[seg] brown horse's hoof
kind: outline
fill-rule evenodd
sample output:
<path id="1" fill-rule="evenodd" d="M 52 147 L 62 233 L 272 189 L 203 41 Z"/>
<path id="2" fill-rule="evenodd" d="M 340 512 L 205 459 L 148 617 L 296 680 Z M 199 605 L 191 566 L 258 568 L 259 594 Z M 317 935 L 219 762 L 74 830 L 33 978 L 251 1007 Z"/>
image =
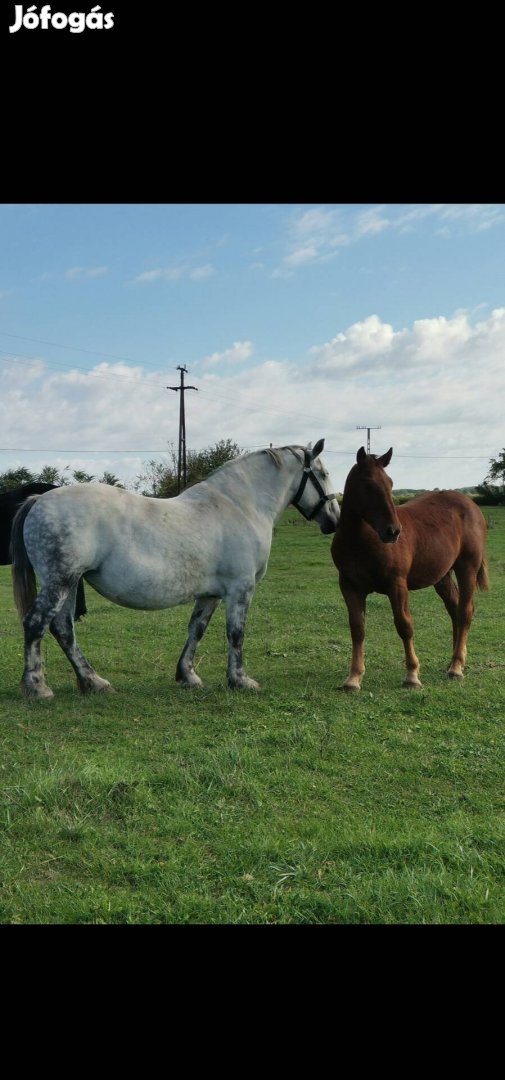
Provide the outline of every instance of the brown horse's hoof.
<path id="1" fill-rule="evenodd" d="M 351 685 L 344 683 L 338 689 L 347 693 L 356 693 L 360 692 L 361 688 L 360 686 Z"/>
<path id="2" fill-rule="evenodd" d="M 464 679 L 464 675 L 463 673 L 459 673 L 448 671 L 447 673 L 447 677 L 452 680 L 456 680 L 454 681 L 460 680 L 460 681 Z"/>
<path id="3" fill-rule="evenodd" d="M 422 684 L 420 681 L 414 682 L 407 680 L 403 680 L 402 687 L 407 689 L 414 690 L 422 689 Z"/>

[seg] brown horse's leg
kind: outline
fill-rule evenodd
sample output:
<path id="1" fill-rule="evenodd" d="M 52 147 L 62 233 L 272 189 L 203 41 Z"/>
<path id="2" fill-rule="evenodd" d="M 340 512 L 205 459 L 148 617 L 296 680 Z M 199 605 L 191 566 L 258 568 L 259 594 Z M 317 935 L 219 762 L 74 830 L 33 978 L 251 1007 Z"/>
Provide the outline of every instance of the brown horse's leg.
<path id="1" fill-rule="evenodd" d="M 459 596 L 456 639 L 451 663 L 447 673 L 450 678 L 463 678 L 467 652 L 466 644 L 474 610 L 473 595 L 476 587 L 477 577 L 477 572 L 473 567 L 463 566 L 459 563 L 454 566 L 459 588 Z"/>
<path id="2" fill-rule="evenodd" d="M 389 593 L 389 597 L 393 613 L 395 626 L 404 646 L 406 666 L 406 676 L 402 685 L 407 688 L 418 688 L 422 686 L 419 677 L 420 664 L 415 652 L 413 642 L 413 628 L 408 599 L 408 590 L 405 584 L 398 582 Z"/>
<path id="3" fill-rule="evenodd" d="M 449 571 L 434 587 L 436 591 L 443 601 L 451 619 L 453 630 L 453 651 L 455 648 L 457 639 L 458 625 L 458 611 L 459 593 Z"/>
<path id="4" fill-rule="evenodd" d="M 352 657 L 350 673 L 340 688 L 350 692 L 361 690 L 361 681 L 365 671 L 364 656 L 365 623 L 366 601 L 366 594 L 359 593 L 341 574 L 339 580 L 341 591 L 347 606 L 352 643 Z"/>

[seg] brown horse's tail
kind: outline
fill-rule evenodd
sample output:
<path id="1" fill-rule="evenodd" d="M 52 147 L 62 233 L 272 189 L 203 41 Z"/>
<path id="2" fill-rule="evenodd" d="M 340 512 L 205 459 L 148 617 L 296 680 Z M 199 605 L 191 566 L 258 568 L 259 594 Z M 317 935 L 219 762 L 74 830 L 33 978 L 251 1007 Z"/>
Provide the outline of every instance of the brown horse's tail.
<path id="1" fill-rule="evenodd" d="M 482 591 L 488 591 L 490 583 L 489 580 L 487 560 L 483 556 L 482 562 L 477 575 L 477 588 Z"/>
<path id="2" fill-rule="evenodd" d="M 11 533 L 11 551 L 14 598 L 21 621 L 37 596 L 35 573 L 28 556 L 24 542 L 23 528 L 26 517 L 33 504 L 39 496 L 32 496 L 25 500 L 16 514 L 13 521 Z"/>

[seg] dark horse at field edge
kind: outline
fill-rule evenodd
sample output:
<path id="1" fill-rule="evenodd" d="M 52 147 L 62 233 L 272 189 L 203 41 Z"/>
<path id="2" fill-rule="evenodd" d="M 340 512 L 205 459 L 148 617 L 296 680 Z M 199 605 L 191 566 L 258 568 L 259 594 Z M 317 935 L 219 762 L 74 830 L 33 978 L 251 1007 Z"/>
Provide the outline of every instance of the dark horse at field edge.
<path id="1" fill-rule="evenodd" d="M 31 482 L 0 493 L 0 565 L 10 565 L 12 561 L 10 548 L 11 544 L 11 534 L 13 520 L 18 509 L 28 497 L 43 494 L 59 486 L 51 483 Z M 81 578 L 77 587 L 74 619 L 78 620 L 87 613 L 83 583 Z"/>
<path id="2" fill-rule="evenodd" d="M 365 669 L 364 651 L 366 598 L 372 591 L 387 595 L 391 604 L 395 626 L 404 644 L 406 665 L 405 688 L 417 688 L 422 685 L 419 678 L 420 664 L 414 649 L 412 620 L 409 609 L 408 591 L 433 586 L 444 603 L 453 625 L 453 655 L 447 674 L 454 679 L 463 679 L 467 648 L 467 639 L 474 610 L 474 589 L 488 590 L 489 584 L 485 554 L 486 522 L 478 506 L 465 494 L 449 490 L 425 493 L 396 508 L 392 498 L 392 481 L 385 471 L 392 457 L 392 447 L 381 457 L 367 455 L 363 447 L 357 452 L 357 462 L 350 471 L 345 484 L 339 525 L 332 543 L 332 558 L 339 572 L 340 588 L 347 606 L 352 643 L 352 659 L 350 672 L 341 689 L 358 692 Z M 457 586 L 450 574 L 455 573 Z"/>

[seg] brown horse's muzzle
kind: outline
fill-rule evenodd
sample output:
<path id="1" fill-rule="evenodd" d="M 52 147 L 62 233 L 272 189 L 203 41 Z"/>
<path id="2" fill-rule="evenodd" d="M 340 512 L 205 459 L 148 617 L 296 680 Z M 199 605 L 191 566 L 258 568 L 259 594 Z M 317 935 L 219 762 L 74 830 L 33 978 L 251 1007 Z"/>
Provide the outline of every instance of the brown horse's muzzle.
<path id="1" fill-rule="evenodd" d="M 396 543 L 399 539 L 401 531 L 401 527 L 388 524 L 385 528 L 379 531 L 380 538 L 384 543 L 389 544 Z"/>

